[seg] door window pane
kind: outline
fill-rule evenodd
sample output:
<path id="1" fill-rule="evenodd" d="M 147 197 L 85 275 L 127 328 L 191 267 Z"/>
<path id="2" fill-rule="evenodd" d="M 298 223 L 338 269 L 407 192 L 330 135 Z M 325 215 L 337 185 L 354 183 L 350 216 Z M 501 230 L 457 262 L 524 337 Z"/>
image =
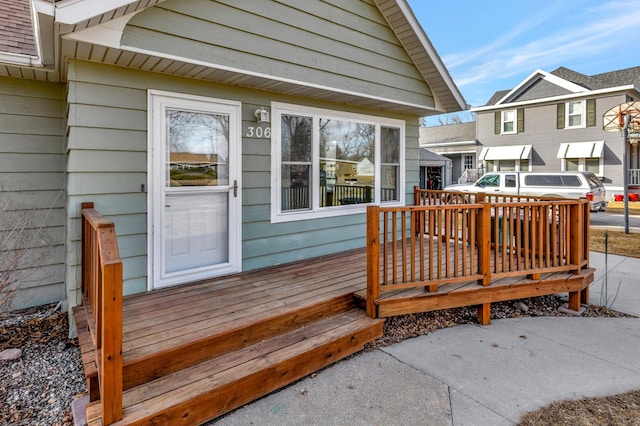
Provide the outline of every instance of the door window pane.
<path id="1" fill-rule="evenodd" d="M 229 139 L 229 115 L 177 110 L 166 110 L 168 143 L 167 148 L 167 173 L 166 186 L 171 187 L 229 185 L 228 163 Z"/>

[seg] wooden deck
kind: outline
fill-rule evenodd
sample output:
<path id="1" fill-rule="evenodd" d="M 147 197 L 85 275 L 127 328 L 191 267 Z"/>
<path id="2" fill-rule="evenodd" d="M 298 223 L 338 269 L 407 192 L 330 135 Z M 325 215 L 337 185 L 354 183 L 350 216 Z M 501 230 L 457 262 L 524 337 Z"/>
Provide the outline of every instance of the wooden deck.
<path id="1" fill-rule="evenodd" d="M 89 424 L 199 424 L 219 416 L 278 389 L 362 349 L 366 343 L 382 335 L 383 317 L 464 306 L 478 306 L 479 322 L 487 323 L 492 302 L 566 292 L 574 305 L 586 300 L 593 273 L 586 259 L 565 247 L 549 233 L 549 226 L 531 230 L 536 237 L 528 243 L 529 230 L 507 232 L 506 221 L 502 233 L 494 226 L 493 234 L 459 231 L 466 228 L 482 230 L 482 219 L 472 219 L 467 225 L 466 213 L 449 216 L 442 207 L 444 221 L 428 215 L 431 207 L 410 208 L 397 216 L 390 214 L 390 224 L 383 234 L 392 235 L 390 243 L 250 272 L 120 298 L 121 279 L 113 226 L 87 205 L 83 211 L 86 223 L 94 223 L 83 230 L 83 257 L 97 260 L 83 262 L 83 306 L 73 308 L 91 401 L 86 410 Z M 379 284 L 377 297 L 370 299 L 372 276 Z M 438 230 L 428 223 L 444 223 L 448 225 Z M 572 261 L 564 265 L 556 262 L 561 256 Z M 370 222 L 379 224 L 377 211 Z M 456 217 L 462 218 L 461 226 L 456 225 Z M 397 234 L 409 236 L 396 241 Z M 469 209 L 481 208 L 471 203 Z M 108 243 L 99 244 L 103 236 Z"/>
<path id="2" fill-rule="evenodd" d="M 123 415 L 122 424 L 146 424 L 156 422 L 167 424 L 197 424 L 223 414 L 288 384 L 362 349 L 366 343 L 382 335 L 382 320 L 368 318 L 353 296 L 354 292 L 366 287 L 365 252 L 360 250 L 282 266 L 125 297 L 122 304 L 123 316 Z M 93 345 L 87 331 L 85 309 L 79 307 L 74 310 L 92 402 L 87 409 L 89 424 L 100 424 L 102 415 L 96 368 L 93 359 Z"/>

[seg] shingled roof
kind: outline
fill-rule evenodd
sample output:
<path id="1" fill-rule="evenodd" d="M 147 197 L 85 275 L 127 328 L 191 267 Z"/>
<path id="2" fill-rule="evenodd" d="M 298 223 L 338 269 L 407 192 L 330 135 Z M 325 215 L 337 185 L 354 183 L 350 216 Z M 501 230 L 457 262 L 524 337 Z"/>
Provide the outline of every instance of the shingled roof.
<path id="1" fill-rule="evenodd" d="M 427 145 L 437 143 L 468 142 L 472 142 L 476 140 L 476 121 L 470 122 L 458 123 L 445 125 L 431 126 L 420 128 L 420 132 L 419 141 L 420 145 Z"/>
<path id="2" fill-rule="evenodd" d="M 16 54 L 28 56 L 38 56 L 36 45 L 29 0 L 0 0 L 0 52 Z"/>
<path id="3" fill-rule="evenodd" d="M 589 90 L 597 90 L 635 84 L 640 85 L 640 66 L 639 66 L 589 76 L 570 69 L 565 67 L 560 67 L 549 73 L 565 80 L 583 87 Z M 502 90 L 494 93 L 485 106 L 495 105 L 501 99 L 508 94 L 512 90 Z"/>

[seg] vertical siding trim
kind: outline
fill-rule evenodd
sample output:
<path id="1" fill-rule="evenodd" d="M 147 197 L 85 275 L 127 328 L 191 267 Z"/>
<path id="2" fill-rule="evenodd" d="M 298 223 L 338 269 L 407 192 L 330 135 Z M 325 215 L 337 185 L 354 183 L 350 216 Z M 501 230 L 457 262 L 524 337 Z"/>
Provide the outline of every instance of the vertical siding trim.
<path id="1" fill-rule="evenodd" d="M 587 127 L 591 127 L 596 126 L 596 107 L 595 109 L 596 104 L 596 100 L 594 99 L 588 99 L 586 102 L 586 125 Z"/>
<path id="2" fill-rule="evenodd" d="M 557 106 L 557 129 L 564 129 L 565 127 L 565 104 L 563 103 L 558 103 Z"/>
<path id="3" fill-rule="evenodd" d="M 517 109 L 517 132 L 520 133 L 524 132 L 524 108 L 521 108 Z"/>

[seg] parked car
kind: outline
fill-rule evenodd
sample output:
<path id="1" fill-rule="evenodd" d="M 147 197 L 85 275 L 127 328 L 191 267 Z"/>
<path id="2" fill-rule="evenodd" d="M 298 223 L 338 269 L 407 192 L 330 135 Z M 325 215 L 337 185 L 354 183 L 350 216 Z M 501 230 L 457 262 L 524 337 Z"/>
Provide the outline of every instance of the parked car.
<path id="1" fill-rule="evenodd" d="M 605 210 L 606 204 L 606 191 L 602 183 L 593 172 L 522 172 L 511 171 L 509 172 L 491 172 L 484 175 L 473 184 L 459 184 L 447 186 L 444 190 L 472 193 L 478 193 L 531 196 L 577 199 L 583 197 L 589 199 L 591 211 Z"/>

